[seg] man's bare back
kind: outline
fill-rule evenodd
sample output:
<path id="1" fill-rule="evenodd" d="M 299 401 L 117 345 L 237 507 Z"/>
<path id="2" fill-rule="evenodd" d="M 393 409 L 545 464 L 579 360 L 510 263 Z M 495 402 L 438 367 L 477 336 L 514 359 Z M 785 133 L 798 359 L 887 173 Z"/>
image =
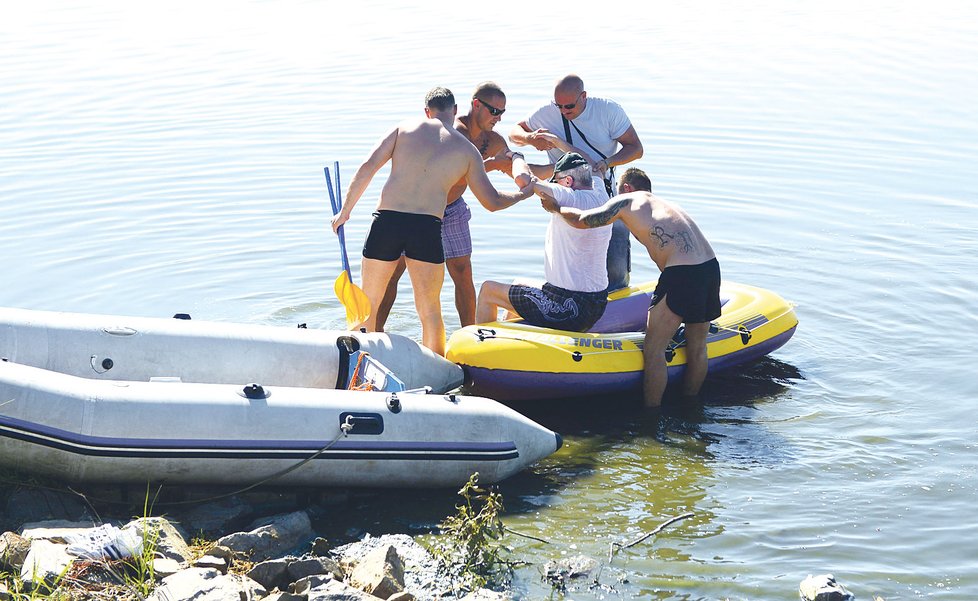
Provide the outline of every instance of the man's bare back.
<path id="1" fill-rule="evenodd" d="M 440 234 L 441 222 L 433 227 L 430 219 L 442 219 L 447 205 L 448 192 L 457 181 L 464 179 L 482 204 L 492 211 L 505 208 L 528 197 L 533 191 L 528 187 L 516 193 L 500 193 L 489 182 L 479 153 L 467 138 L 453 128 L 457 107 L 451 91 L 437 86 L 426 96 L 425 119 L 399 125 L 380 141 L 354 175 L 348 187 L 345 204 L 331 222 L 334 233 L 346 222 L 374 176 L 390 160 L 392 164 L 390 174 L 382 190 L 377 208 L 378 212 L 365 240 L 361 272 L 364 290 L 371 304 L 371 314 L 363 324 L 370 332 L 377 329 L 377 309 L 400 258 L 404 256 L 414 290 L 415 304 L 422 326 L 423 344 L 438 354 L 444 354 L 445 334 L 440 304 L 440 293 L 444 276 L 444 257 Z"/>
<path id="2" fill-rule="evenodd" d="M 616 196 L 600 208 L 580 213 L 580 220 L 589 227 L 604 225 L 617 218 L 624 222 L 633 235 L 645 246 L 651 258 L 661 270 L 673 265 L 696 265 L 715 258 L 715 253 L 706 238 L 684 210 L 677 205 L 662 199 L 647 191 L 636 191 Z"/>
<path id="3" fill-rule="evenodd" d="M 392 157 L 391 174 L 381 192 L 378 209 L 427 214 L 442 218 L 449 196 L 449 192 L 460 180 L 464 184 L 473 166 L 482 169 L 481 158 L 469 140 L 453 128 L 446 127 L 439 119 L 428 119 L 410 124 L 403 124 L 396 129 Z"/>

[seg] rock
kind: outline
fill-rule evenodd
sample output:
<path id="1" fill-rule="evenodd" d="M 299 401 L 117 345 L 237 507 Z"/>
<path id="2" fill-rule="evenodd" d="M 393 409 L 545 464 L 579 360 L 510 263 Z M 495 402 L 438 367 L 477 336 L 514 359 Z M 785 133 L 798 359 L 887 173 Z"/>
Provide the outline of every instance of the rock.
<path id="1" fill-rule="evenodd" d="M 399 534 L 376 537 L 366 536 L 363 540 L 338 547 L 333 552 L 340 560 L 341 566 L 349 572 L 365 556 L 378 547 L 394 546 L 404 565 L 404 587 L 419 599 L 427 600 L 440 598 L 450 591 L 438 576 L 438 563 L 429 551 L 407 535 Z"/>
<path id="2" fill-rule="evenodd" d="M 845 587 L 837 582 L 832 574 L 826 574 L 815 576 L 810 575 L 800 583 L 799 592 L 802 601 L 850 601 L 855 598 Z"/>
<path id="3" fill-rule="evenodd" d="M 222 558 L 226 560 L 230 563 L 235 559 L 235 552 L 226 546 L 216 545 L 206 551 L 206 555 Z"/>
<path id="4" fill-rule="evenodd" d="M 67 543 L 67 537 L 84 533 L 98 526 L 94 523 L 87 521 L 48 520 L 46 521 L 25 524 L 21 531 L 21 536 L 28 539 L 35 540 L 46 540 L 56 543 Z"/>
<path id="5" fill-rule="evenodd" d="M 328 541 L 324 538 L 320 537 L 316 537 L 312 543 L 312 547 L 310 553 L 316 556 L 325 556 L 329 553 L 330 549 Z"/>
<path id="6" fill-rule="evenodd" d="M 298 559 L 289 563 L 287 570 L 287 576 L 290 582 L 294 582 L 308 576 L 327 574 L 331 574 L 334 579 L 342 581 L 344 578 L 344 573 L 337 561 L 328 557 L 310 557 Z"/>
<path id="7" fill-rule="evenodd" d="M 30 550 L 31 544 L 30 540 L 12 532 L 7 531 L 0 535 L 0 567 L 10 569 L 14 571 L 19 571 L 23 565 L 26 558 Z"/>
<path id="8" fill-rule="evenodd" d="M 307 601 L 307 595 L 300 595 L 284 592 L 275 592 L 261 599 L 260 601 Z"/>
<path id="9" fill-rule="evenodd" d="M 415 601 L 416 598 L 410 592 L 403 591 L 390 596 L 387 601 Z"/>
<path id="10" fill-rule="evenodd" d="M 247 554 L 254 561 L 263 561 L 286 553 L 304 541 L 312 537 L 313 533 L 308 515 L 302 511 L 276 516 L 264 520 L 264 524 L 248 532 L 241 532 L 228 535 L 221 538 L 217 541 L 219 545 L 225 546 L 237 553 Z"/>
<path id="11" fill-rule="evenodd" d="M 188 568 L 165 578 L 157 588 L 147 597 L 147 601 L 247 601 L 259 599 L 267 595 L 267 591 L 255 581 L 240 575 L 224 575 L 213 569 Z"/>
<path id="12" fill-rule="evenodd" d="M 179 562 L 171 558 L 154 558 L 153 563 L 153 572 L 156 579 L 160 580 L 178 572 L 183 568 Z"/>
<path id="13" fill-rule="evenodd" d="M 599 562 L 589 557 L 582 555 L 573 556 L 550 561 L 546 564 L 544 569 L 547 581 L 558 578 L 564 581 L 572 579 L 581 579 L 583 578 L 592 579 L 594 572 L 601 567 Z"/>
<path id="14" fill-rule="evenodd" d="M 323 575 L 316 575 L 303 578 L 293 583 L 289 587 L 289 592 L 299 595 L 306 595 L 310 590 L 324 586 L 329 581 L 334 579 L 328 574 Z"/>
<path id="15" fill-rule="evenodd" d="M 243 519 L 254 510 L 250 505 L 236 496 L 231 498 L 200 505 L 180 515 L 180 521 L 190 532 L 199 533 L 209 537 L 215 537 L 228 532 L 231 528 L 231 524 Z"/>
<path id="16" fill-rule="evenodd" d="M 404 590 L 404 569 L 402 561 L 393 545 L 385 545 L 373 550 L 360 561 L 350 574 L 349 581 L 352 586 L 382 599 L 386 599 L 394 594 Z"/>
<path id="17" fill-rule="evenodd" d="M 285 579 L 289 563 L 287 559 L 273 559 L 256 564 L 248 571 L 247 576 L 259 583 L 264 587 L 269 590 L 276 588 L 284 588 L 288 584 Z"/>
<path id="18" fill-rule="evenodd" d="M 85 521 L 91 526 L 95 523 L 89 508 L 78 495 L 53 490 L 20 488 L 12 492 L 7 500 L 5 509 L 0 512 L 0 525 L 5 529 L 21 529 L 25 523 L 36 522 L 46 520 L 67 520 L 72 522 Z"/>
<path id="19" fill-rule="evenodd" d="M 31 543 L 31 547 L 20 570 L 21 579 L 34 585 L 42 583 L 52 584 L 63 574 L 67 567 L 73 563 L 75 558 L 67 553 L 67 545 L 54 543 L 47 540 L 36 540 Z"/>
<path id="20" fill-rule="evenodd" d="M 460 601 L 511 601 L 511 597 L 505 594 L 487 589 L 482 588 L 469 593 L 460 599 Z"/>
<path id="21" fill-rule="evenodd" d="M 183 565 L 187 565 L 193 556 L 192 552 L 181 533 L 167 519 L 158 517 L 146 517 L 134 520 L 125 526 L 122 530 L 132 530 L 154 551 L 177 561 Z"/>
<path id="22" fill-rule="evenodd" d="M 377 597 L 372 596 L 349 585 L 332 579 L 328 579 L 318 586 L 309 590 L 307 596 L 307 601 L 377 601 Z"/>
<path id="23" fill-rule="evenodd" d="M 193 562 L 192 566 L 196 568 L 208 568 L 215 569 L 222 574 L 227 574 L 229 567 L 229 563 L 227 559 L 220 557 L 206 554 Z"/>

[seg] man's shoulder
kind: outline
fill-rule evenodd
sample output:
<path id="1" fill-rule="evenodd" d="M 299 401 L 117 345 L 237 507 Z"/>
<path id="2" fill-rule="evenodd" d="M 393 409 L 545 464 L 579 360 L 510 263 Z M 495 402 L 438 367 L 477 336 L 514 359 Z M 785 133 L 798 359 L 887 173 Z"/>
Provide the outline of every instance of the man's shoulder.
<path id="1" fill-rule="evenodd" d="M 602 191 L 592 188 L 574 189 L 562 187 L 563 193 L 554 196 L 559 204 L 564 204 L 585 210 L 601 206 L 608 199 L 606 194 Z"/>
<path id="2" fill-rule="evenodd" d="M 551 103 L 547 103 L 536 109 L 527 119 L 527 123 L 534 128 L 542 126 L 546 127 L 546 123 L 550 125 L 548 129 L 552 128 L 554 123 L 560 123 L 560 113 L 556 106 Z"/>

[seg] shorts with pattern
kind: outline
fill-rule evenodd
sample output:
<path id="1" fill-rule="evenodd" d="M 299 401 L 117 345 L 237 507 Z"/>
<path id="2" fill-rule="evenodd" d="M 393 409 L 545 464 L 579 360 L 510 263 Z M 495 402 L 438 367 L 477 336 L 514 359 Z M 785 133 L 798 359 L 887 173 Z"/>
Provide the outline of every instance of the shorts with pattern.
<path id="1" fill-rule="evenodd" d="M 384 261 L 397 261 L 402 253 L 409 258 L 430 263 L 444 263 L 444 255 L 441 236 L 442 220 L 432 215 L 383 210 L 373 213 L 374 219 L 369 228 L 362 252 L 363 257 Z"/>
<path id="2" fill-rule="evenodd" d="M 681 317 L 685 323 L 698 323 L 709 322 L 721 315 L 721 303 L 719 293 L 721 275 L 718 260 L 714 258 L 703 263 L 695 265 L 679 265 L 667 267 L 660 275 L 650 306 L 655 306 L 664 296 L 670 310 Z"/>
<path id="3" fill-rule="evenodd" d="M 459 198 L 447 205 L 442 221 L 442 242 L 445 258 L 449 259 L 464 256 L 472 255 L 472 243 L 469 222 L 471 218 L 471 212 L 467 204 L 461 196 Z"/>
<path id="4" fill-rule="evenodd" d="M 568 331 L 587 331 L 603 314 L 607 301 L 606 291 L 590 292 L 571 291 L 546 283 L 540 288 L 519 284 L 510 285 L 508 296 L 510 302 L 518 314 L 529 324 Z"/>

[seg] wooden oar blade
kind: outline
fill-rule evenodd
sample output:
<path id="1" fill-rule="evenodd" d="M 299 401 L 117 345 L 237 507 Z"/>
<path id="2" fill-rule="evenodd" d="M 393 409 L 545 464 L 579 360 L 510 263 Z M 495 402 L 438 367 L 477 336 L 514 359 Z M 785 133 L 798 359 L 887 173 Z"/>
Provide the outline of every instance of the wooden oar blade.
<path id="1" fill-rule="evenodd" d="M 363 290 L 351 281 L 348 273 L 344 270 L 339 275 L 334 284 L 334 291 L 337 297 L 346 309 L 347 327 L 352 330 L 362 323 L 369 317 L 371 309 L 369 300 Z"/>

